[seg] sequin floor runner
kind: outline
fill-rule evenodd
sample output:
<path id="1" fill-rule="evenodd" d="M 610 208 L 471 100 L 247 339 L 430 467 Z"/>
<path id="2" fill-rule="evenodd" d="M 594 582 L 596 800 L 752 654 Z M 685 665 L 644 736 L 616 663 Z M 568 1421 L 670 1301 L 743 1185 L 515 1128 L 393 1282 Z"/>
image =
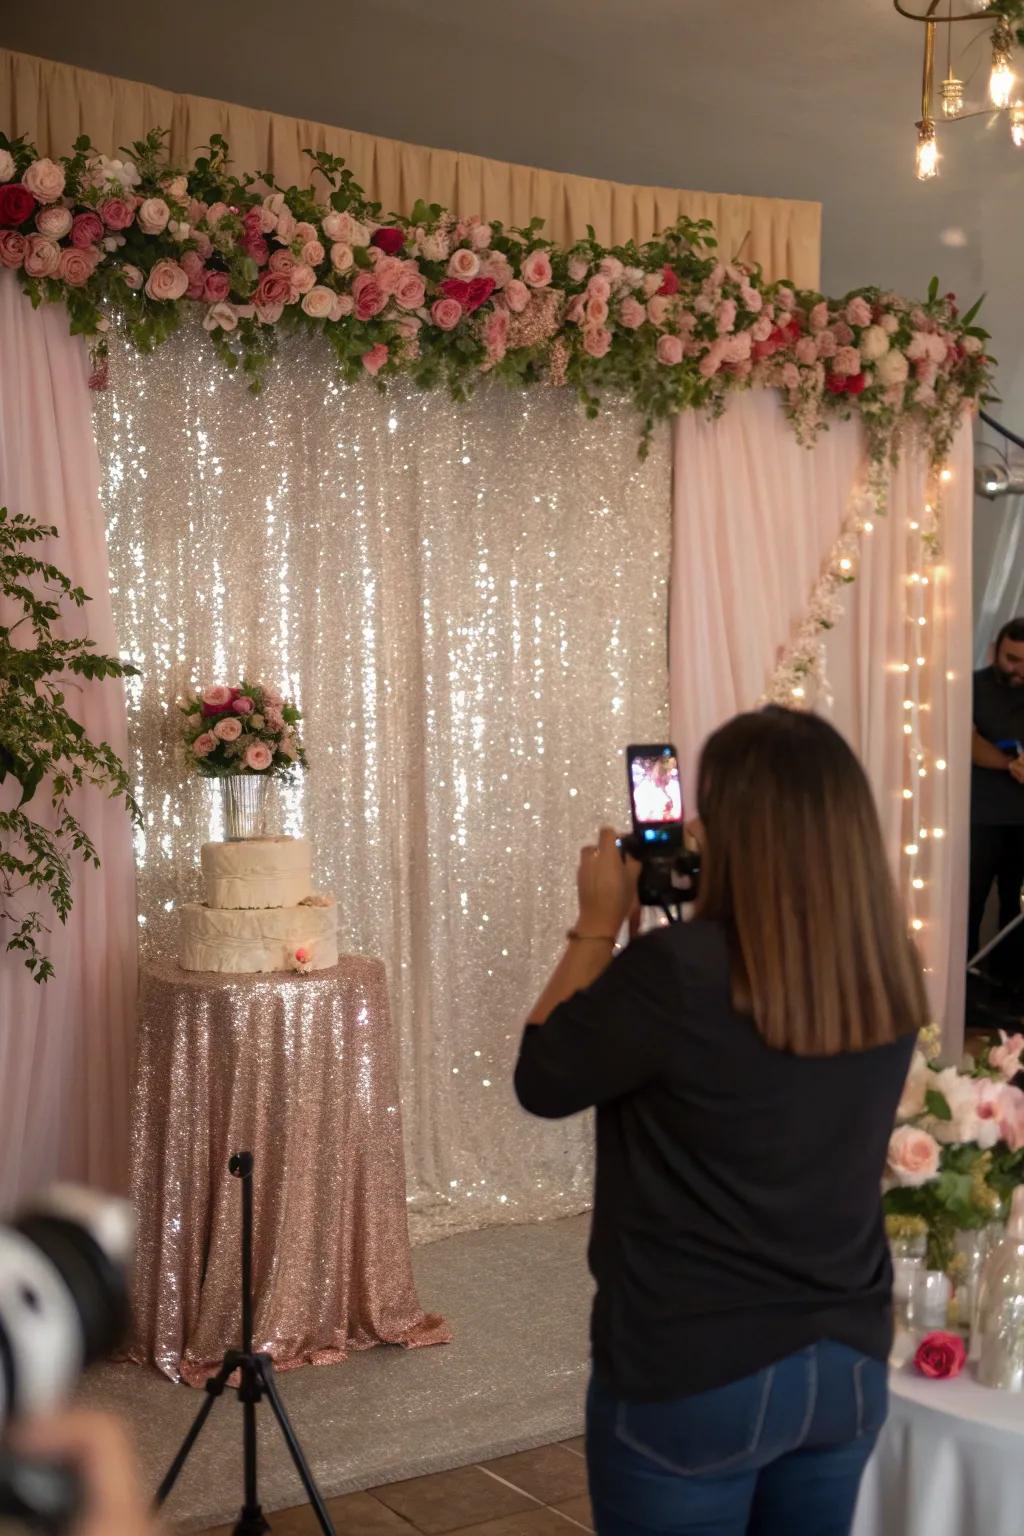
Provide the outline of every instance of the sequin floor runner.
<path id="1" fill-rule="evenodd" d="M 300 1368 L 280 1377 L 281 1393 L 322 1491 L 327 1497 L 489 1459 L 577 1435 L 582 1431 L 591 1286 L 584 1257 L 589 1220 L 585 1216 L 549 1223 L 491 1228 L 446 1239 L 414 1250 L 415 1282 L 424 1307 L 443 1312 L 453 1326 L 453 1344 L 414 1351 L 380 1347 L 353 1356 L 344 1365 Z M 90 1370 L 80 1393 L 84 1402 L 120 1414 L 133 1428 L 148 1486 L 156 1487 L 201 1403 L 199 1395 L 142 1366 L 105 1364 Z M 217 1403 L 167 1509 L 168 1520 L 179 1530 L 200 1530 L 232 1520 L 241 1503 L 241 1408 L 231 1396 Z M 268 1409 L 260 1408 L 260 1492 L 267 1513 L 304 1502 L 302 1490 Z"/>

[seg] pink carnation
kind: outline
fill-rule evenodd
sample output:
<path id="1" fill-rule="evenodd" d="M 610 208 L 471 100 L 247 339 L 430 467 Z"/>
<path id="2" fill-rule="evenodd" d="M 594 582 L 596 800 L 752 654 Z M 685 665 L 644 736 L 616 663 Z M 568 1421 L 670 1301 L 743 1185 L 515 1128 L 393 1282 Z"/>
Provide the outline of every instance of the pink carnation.
<path id="1" fill-rule="evenodd" d="M 854 332 L 845 321 L 839 320 L 832 326 L 833 332 L 840 347 L 846 346 L 852 343 L 854 339 Z"/>
<path id="2" fill-rule="evenodd" d="M 372 376 L 376 376 L 388 361 L 389 357 L 389 349 L 384 343 L 377 343 L 370 350 L 363 354 L 361 360 L 364 367 Z"/>
<path id="3" fill-rule="evenodd" d="M 247 767 L 259 772 L 269 768 L 273 760 L 273 754 L 270 748 L 261 740 L 250 744 L 246 749 L 244 755 L 244 761 Z"/>

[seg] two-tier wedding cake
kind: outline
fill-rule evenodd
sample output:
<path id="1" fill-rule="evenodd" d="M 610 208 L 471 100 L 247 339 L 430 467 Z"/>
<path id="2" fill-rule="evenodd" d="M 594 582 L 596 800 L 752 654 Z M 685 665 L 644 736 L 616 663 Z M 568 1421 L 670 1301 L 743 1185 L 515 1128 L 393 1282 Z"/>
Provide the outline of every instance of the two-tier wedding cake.
<path id="1" fill-rule="evenodd" d="M 187 970 L 235 973 L 322 970 L 337 964 L 337 909 L 333 896 L 313 892 L 311 880 L 311 850 L 307 841 L 279 835 L 204 844 L 201 855 L 205 902 L 185 904 L 181 909 L 180 964 Z"/>

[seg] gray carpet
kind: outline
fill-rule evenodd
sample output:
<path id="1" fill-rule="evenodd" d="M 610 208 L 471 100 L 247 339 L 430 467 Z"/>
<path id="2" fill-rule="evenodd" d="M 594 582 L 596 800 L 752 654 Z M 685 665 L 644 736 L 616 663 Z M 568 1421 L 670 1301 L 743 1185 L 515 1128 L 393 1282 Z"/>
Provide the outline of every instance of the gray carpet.
<path id="1" fill-rule="evenodd" d="M 354 1356 L 341 1366 L 304 1368 L 279 1377 L 281 1393 L 322 1491 L 327 1497 L 523 1450 L 581 1433 L 591 1287 L 585 1264 L 586 1216 L 553 1223 L 493 1229 L 457 1236 L 413 1251 L 421 1304 L 446 1316 L 456 1337 L 451 1345 L 411 1351 L 382 1347 Z M 122 1414 L 133 1426 L 148 1482 L 155 1489 L 203 1399 L 198 1391 L 169 1383 L 158 1372 L 131 1365 L 103 1365 L 90 1371 L 82 1387 L 84 1401 Z M 218 1402 L 166 1511 L 169 1519 L 183 1531 L 229 1522 L 241 1503 L 241 1409 L 232 1393 Z M 267 1406 L 261 1405 L 260 1490 L 267 1511 L 302 1503 L 304 1495 Z"/>

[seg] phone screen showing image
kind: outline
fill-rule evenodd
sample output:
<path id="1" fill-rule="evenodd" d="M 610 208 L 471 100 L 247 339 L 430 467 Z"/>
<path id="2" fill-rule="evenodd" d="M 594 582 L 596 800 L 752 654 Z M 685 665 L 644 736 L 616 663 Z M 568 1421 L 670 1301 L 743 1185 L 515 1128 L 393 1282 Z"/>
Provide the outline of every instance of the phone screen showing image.
<path id="1" fill-rule="evenodd" d="M 644 745 L 632 745 L 627 748 L 627 767 L 634 829 L 641 834 L 647 829 L 682 825 L 683 819 L 682 793 L 677 752 L 670 742 Z"/>

